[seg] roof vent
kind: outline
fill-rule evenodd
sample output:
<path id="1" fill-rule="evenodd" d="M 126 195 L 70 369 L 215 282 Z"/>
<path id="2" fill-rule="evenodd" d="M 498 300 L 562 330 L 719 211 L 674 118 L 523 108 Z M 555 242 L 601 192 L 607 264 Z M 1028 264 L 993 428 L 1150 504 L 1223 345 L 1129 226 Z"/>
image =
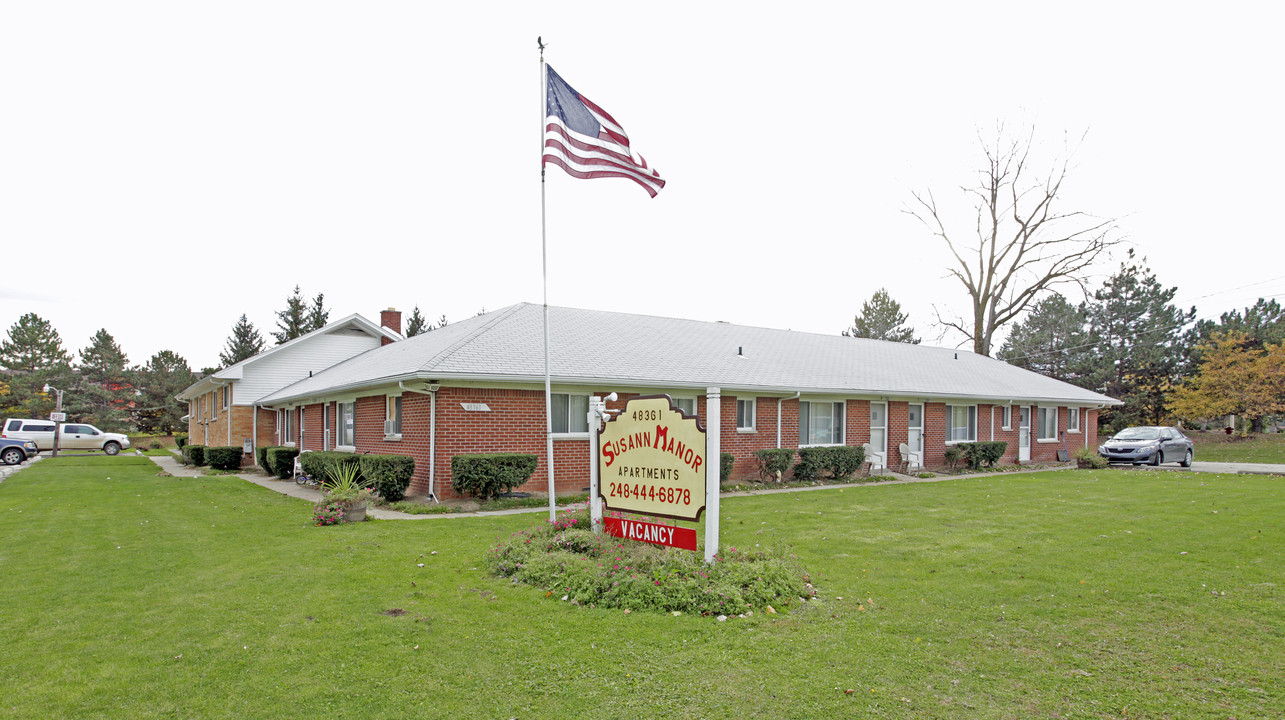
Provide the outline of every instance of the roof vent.
<path id="1" fill-rule="evenodd" d="M 744 357 L 743 350 L 743 346 L 738 346 L 738 357 Z"/>

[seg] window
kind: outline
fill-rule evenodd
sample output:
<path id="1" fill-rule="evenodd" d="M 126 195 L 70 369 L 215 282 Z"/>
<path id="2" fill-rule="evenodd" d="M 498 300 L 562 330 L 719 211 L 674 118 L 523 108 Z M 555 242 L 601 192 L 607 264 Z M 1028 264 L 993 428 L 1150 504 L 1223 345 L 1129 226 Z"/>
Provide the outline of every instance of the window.
<path id="1" fill-rule="evenodd" d="M 1080 430 L 1080 408 L 1068 408 L 1068 421 L 1067 432 L 1071 432 L 1078 433 Z"/>
<path id="2" fill-rule="evenodd" d="M 887 422 L 886 402 L 870 402 L 870 443 L 874 452 L 882 454 L 887 452 L 886 440 Z"/>
<path id="3" fill-rule="evenodd" d="M 355 447 L 355 410 L 353 402 L 339 402 L 337 406 L 337 430 L 338 434 L 336 446 Z"/>
<path id="4" fill-rule="evenodd" d="M 284 444 L 288 444 L 293 443 L 293 410 L 288 409 L 281 411 L 281 434 L 280 441 Z"/>
<path id="5" fill-rule="evenodd" d="M 1007 430 L 1011 429 L 1012 425 L 1011 421 L 1012 417 L 1012 405 L 1006 405 L 1002 407 L 1002 429 Z"/>
<path id="6" fill-rule="evenodd" d="M 222 394 L 222 407 L 226 409 L 230 404 L 230 398 L 231 394 L 230 390 L 230 386 L 224 386 Z"/>
<path id="7" fill-rule="evenodd" d="M 554 393 L 551 398 L 552 402 L 552 431 L 556 434 L 587 434 L 589 430 L 587 417 L 589 396 L 585 395 L 574 395 L 562 393 Z"/>
<path id="8" fill-rule="evenodd" d="M 675 406 L 684 413 L 691 416 L 697 416 L 697 402 L 695 397 L 672 397 Z"/>
<path id="9" fill-rule="evenodd" d="M 737 416 L 736 427 L 738 431 L 753 431 L 755 428 L 755 399 L 743 399 L 737 398 Z"/>
<path id="10" fill-rule="evenodd" d="M 1057 407 L 1038 407 L 1037 412 L 1038 440 L 1057 440 Z"/>
<path id="11" fill-rule="evenodd" d="M 208 396 L 209 400 L 210 412 L 211 419 L 217 419 L 218 415 L 217 396 L 213 390 Z"/>
<path id="12" fill-rule="evenodd" d="M 976 441 L 976 406 L 967 406 L 947 405 L 947 412 L 948 427 L 947 432 L 947 442 Z"/>
<path id="13" fill-rule="evenodd" d="M 800 413 L 799 426 L 800 430 L 799 441 L 800 446 L 815 445 L 836 445 L 844 443 L 844 402 L 808 402 L 800 402 Z"/>
<path id="14" fill-rule="evenodd" d="M 400 437 L 402 430 L 402 396 L 387 397 L 386 408 L 385 435 Z"/>

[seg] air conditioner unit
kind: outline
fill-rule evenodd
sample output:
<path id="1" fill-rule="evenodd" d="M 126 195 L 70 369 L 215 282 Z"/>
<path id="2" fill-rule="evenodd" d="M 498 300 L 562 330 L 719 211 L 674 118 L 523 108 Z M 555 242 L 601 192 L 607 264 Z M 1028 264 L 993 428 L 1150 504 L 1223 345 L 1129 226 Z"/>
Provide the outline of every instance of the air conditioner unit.
<path id="1" fill-rule="evenodd" d="M 390 436 L 395 434 L 394 429 L 395 423 L 391 420 L 386 420 L 384 424 L 384 432 L 385 436 Z"/>

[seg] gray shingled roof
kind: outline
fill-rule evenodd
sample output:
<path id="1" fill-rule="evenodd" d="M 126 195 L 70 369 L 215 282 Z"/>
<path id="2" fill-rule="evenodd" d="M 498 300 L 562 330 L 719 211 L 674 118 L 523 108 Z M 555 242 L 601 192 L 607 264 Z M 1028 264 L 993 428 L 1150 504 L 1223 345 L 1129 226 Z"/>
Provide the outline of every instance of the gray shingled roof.
<path id="1" fill-rule="evenodd" d="M 1061 404 L 1120 404 L 1111 398 L 971 352 L 909 344 L 710 322 L 557 307 L 550 307 L 550 363 L 553 382 L 596 386 L 605 390 L 650 387 L 738 390 L 755 390 L 764 392 L 1036 401 L 1055 401 Z M 478 380 L 508 382 L 544 382 L 542 305 L 523 303 L 368 351 L 263 398 L 264 405 L 318 398 L 371 386 L 411 380 Z"/>

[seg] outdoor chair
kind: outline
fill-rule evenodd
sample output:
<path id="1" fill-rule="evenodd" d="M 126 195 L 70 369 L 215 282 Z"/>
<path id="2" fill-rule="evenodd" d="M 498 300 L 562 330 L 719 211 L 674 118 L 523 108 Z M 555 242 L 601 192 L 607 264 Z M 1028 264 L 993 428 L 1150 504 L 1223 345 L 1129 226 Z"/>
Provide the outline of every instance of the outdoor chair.
<path id="1" fill-rule="evenodd" d="M 907 443 L 899 443 L 899 451 L 902 461 L 902 468 L 903 474 L 909 474 L 912 467 L 922 471 L 923 467 L 922 458 L 922 453 L 911 451 Z"/>
<path id="2" fill-rule="evenodd" d="M 865 443 L 863 446 L 865 458 L 864 467 L 864 474 L 866 478 L 877 474 L 882 476 L 884 468 L 883 458 L 875 453 L 871 444 Z"/>

